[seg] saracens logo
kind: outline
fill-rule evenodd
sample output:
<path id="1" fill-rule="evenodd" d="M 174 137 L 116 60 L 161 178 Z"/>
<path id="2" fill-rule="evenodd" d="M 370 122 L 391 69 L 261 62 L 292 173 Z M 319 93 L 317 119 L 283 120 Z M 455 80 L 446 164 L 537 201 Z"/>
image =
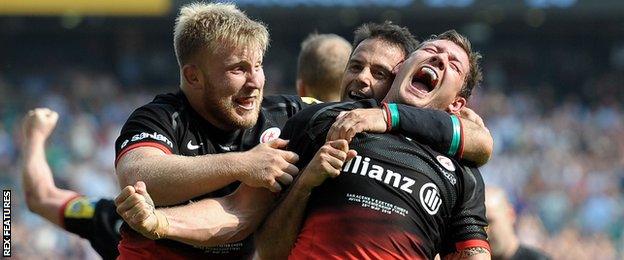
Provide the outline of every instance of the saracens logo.
<path id="1" fill-rule="evenodd" d="M 265 143 L 273 140 L 279 138 L 281 132 L 280 128 L 276 127 L 271 127 L 263 132 L 260 137 L 260 143 Z"/>
<path id="2" fill-rule="evenodd" d="M 436 158 L 439 163 L 447 170 L 453 172 L 456 170 L 454 165 L 452 161 L 448 158 L 444 156 L 440 155 L 439 154 Z"/>
<path id="3" fill-rule="evenodd" d="M 419 193 L 420 201 L 424 209 L 431 215 L 435 215 L 438 211 L 442 203 L 442 200 L 439 194 L 439 191 L 436 185 L 432 183 L 425 183 L 421 188 Z"/>

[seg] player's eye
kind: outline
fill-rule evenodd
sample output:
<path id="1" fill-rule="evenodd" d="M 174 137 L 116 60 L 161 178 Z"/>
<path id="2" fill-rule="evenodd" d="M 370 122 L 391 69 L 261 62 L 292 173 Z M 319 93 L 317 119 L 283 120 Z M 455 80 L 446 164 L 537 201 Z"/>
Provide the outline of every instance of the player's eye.
<path id="1" fill-rule="evenodd" d="M 378 80 L 383 80 L 388 78 L 388 73 L 387 73 L 384 71 L 378 70 L 374 70 L 373 73 L 372 72 L 374 78 Z"/>
<path id="2" fill-rule="evenodd" d="M 363 68 L 362 67 L 360 64 L 351 64 L 349 67 L 349 71 L 352 72 L 356 73 L 362 71 Z"/>

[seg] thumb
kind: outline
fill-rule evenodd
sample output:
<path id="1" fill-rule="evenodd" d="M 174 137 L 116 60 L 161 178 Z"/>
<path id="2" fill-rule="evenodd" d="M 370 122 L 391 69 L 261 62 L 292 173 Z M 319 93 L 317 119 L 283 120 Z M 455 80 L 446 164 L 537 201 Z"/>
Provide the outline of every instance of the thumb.
<path id="1" fill-rule="evenodd" d="M 346 157 L 345 161 L 348 161 L 357 156 L 357 151 L 353 150 L 349 150 L 347 153 L 347 159 Z"/>
<path id="2" fill-rule="evenodd" d="M 269 146 L 269 147 L 277 149 L 284 148 L 288 145 L 288 141 L 280 138 L 275 139 L 267 143 Z"/>
<path id="3" fill-rule="evenodd" d="M 142 181 L 138 181 L 134 186 L 135 189 L 137 193 L 141 195 L 145 198 L 146 202 L 152 206 L 154 206 L 154 203 L 149 194 L 147 191 L 146 184 Z"/>

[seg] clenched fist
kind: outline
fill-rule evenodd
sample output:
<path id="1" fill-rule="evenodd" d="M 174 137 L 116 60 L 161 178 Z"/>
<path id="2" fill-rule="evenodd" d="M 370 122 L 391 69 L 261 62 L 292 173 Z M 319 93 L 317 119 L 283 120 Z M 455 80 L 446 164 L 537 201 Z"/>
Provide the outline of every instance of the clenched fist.
<path id="1" fill-rule="evenodd" d="M 299 170 L 294 164 L 299 160 L 298 154 L 284 150 L 289 142 L 280 138 L 261 144 L 246 152 L 241 153 L 242 157 L 239 163 L 244 165 L 243 170 L 239 175 L 238 180 L 252 187 L 264 187 L 274 192 L 278 192 L 282 190 L 282 185 L 289 185 L 292 181 L 294 175 L 298 174 Z"/>
<path id="2" fill-rule="evenodd" d="M 156 210 L 153 201 L 147 192 L 145 182 L 139 181 L 133 186 L 126 186 L 121 192 L 119 196 L 114 200 L 117 207 L 117 212 L 130 227 L 144 236 L 152 240 L 166 237 L 169 224 L 167 219 L 161 212 Z"/>
<path id="3" fill-rule="evenodd" d="M 311 189 L 320 185 L 328 178 L 334 178 L 339 175 L 344 163 L 357 155 L 356 151 L 352 150 L 349 150 L 348 142 L 343 139 L 332 141 L 326 142 L 318 151 L 304 170 L 298 181 L 300 186 L 307 189 Z"/>
<path id="4" fill-rule="evenodd" d="M 58 113 L 50 109 L 46 108 L 37 108 L 28 112 L 23 121 L 23 128 L 24 136 L 26 140 L 30 141 L 34 139 L 39 140 L 44 140 L 48 138 L 54 129 L 57 123 L 59 117 Z"/>

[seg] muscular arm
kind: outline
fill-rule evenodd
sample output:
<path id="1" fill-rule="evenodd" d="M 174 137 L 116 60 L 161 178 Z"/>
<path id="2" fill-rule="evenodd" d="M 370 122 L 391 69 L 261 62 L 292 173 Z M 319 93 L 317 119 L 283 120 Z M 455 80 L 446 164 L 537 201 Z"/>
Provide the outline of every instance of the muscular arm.
<path id="1" fill-rule="evenodd" d="M 170 225 L 167 234 L 167 238 L 198 246 L 213 246 L 242 240 L 255 231 L 266 215 L 274 200 L 274 195 L 264 188 L 253 188 L 246 185 L 242 185 L 234 194 L 218 199 L 206 199 L 183 206 L 159 209 L 167 218 Z"/>
<path id="2" fill-rule="evenodd" d="M 257 233 L 255 238 L 256 248 L 256 258 L 263 259 L 286 259 L 288 256 L 296 240 L 303 221 L 305 209 L 307 205 L 311 190 L 300 185 L 300 182 L 296 181 L 285 197 L 271 213 Z"/>
<path id="3" fill-rule="evenodd" d="M 458 158 L 458 150 L 449 155 L 453 134 L 453 123 L 447 112 L 441 110 L 425 109 L 402 104 L 397 104 L 400 119 L 397 127 L 390 130 L 402 134 L 429 146 L 439 152 Z M 335 140 L 341 138 L 349 140 L 359 132 L 369 132 L 382 133 L 387 131 L 387 117 L 383 109 L 369 106 L 373 104 L 362 101 L 353 105 L 361 108 L 342 112 L 331 127 L 327 136 L 328 140 Z M 485 164 L 490 158 L 493 147 L 492 137 L 479 116 L 471 110 L 462 110 L 461 121 L 461 138 L 463 145 L 463 154 L 462 158 L 478 166 Z"/>
<path id="4" fill-rule="evenodd" d="M 121 186 L 132 185 L 138 181 L 144 181 L 150 189 L 152 195 L 157 206 L 177 204 L 216 190 L 238 180 L 253 187 L 263 187 L 275 192 L 281 191 L 281 184 L 288 185 L 292 180 L 292 176 L 298 173 L 298 168 L 292 164 L 298 160 L 297 154 L 279 149 L 286 146 L 288 142 L 281 139 L 276 139 L 266 143 L 260 144 L 247 152 L 235 152 L 220 154 L 213 154 L 198 156 L 185 156 L 165 154 L 162 150 L 150 147 L 139 147 L 124 153 L 118 162 L 117 167 L 118 178 Z"/>
<path id="5" fill-rule="evenodd" d="M 150 147 L 140 147 L 129 151 L 119 159 L 116 169 L 119 182 L 121 188 L 135 183 L 140 180 L 145 182 L 154 201 L 157 206 L 177 204 L 221 188 L 236 180 L 235 174 L 241 172 L 241 164 L 231 162 L 241 162 L 240 153 L 214 154 L 194 157 L 166 154 L 158 149 Z"/>
<path id="6" fill-rule="evenodd" d="M 176 207 L 154 209 L 153 201 L 147 192 L 144 183 L 139 182 L 132 186 L 125 187 L 115 201 L 118 213 L 134 230 L 151 239 L 166 238 L 197 246 L 212 246 L 239 241 L 249 236 L 263 220 L 274 200 L 274 195 L 265 189 L 259 188 L 253 188 L 243 184 L 233 193 L 225 197 L 215 199 L 209 198 Z"/>
<path id="7" fill-rule="evenodd" d="M 293 185 L 285 197 L 271 213 L 256 235 L 256 257 L 263 259 L 286 259 L 288 256 L 295 242 L 304 218 L 304 214 L 312 189 L 322 184 L 326 178 L 338 176 L 344 162 L 356 156 L 356 151 L 349 150 L 347 140 L 342 140 L 330 141 L 321 147 Z"/>
<path id="8" fill-rule="evenodd" d="M 61 208 L 70 198 L 80 195 L 73 191 L 61 189 L 56 187 L 53 179 L 51 170 L 46 160 L 45 153 L 45 137 L 38 136 L 27 137 L 22 154 L 24 163 L 22 172 L 23 184 L 23 188 L 25 192 L 26 202 L 29 210 L 43 217 L 53 223 L 60 226 L 63 224 L 59 214 Z"/>

